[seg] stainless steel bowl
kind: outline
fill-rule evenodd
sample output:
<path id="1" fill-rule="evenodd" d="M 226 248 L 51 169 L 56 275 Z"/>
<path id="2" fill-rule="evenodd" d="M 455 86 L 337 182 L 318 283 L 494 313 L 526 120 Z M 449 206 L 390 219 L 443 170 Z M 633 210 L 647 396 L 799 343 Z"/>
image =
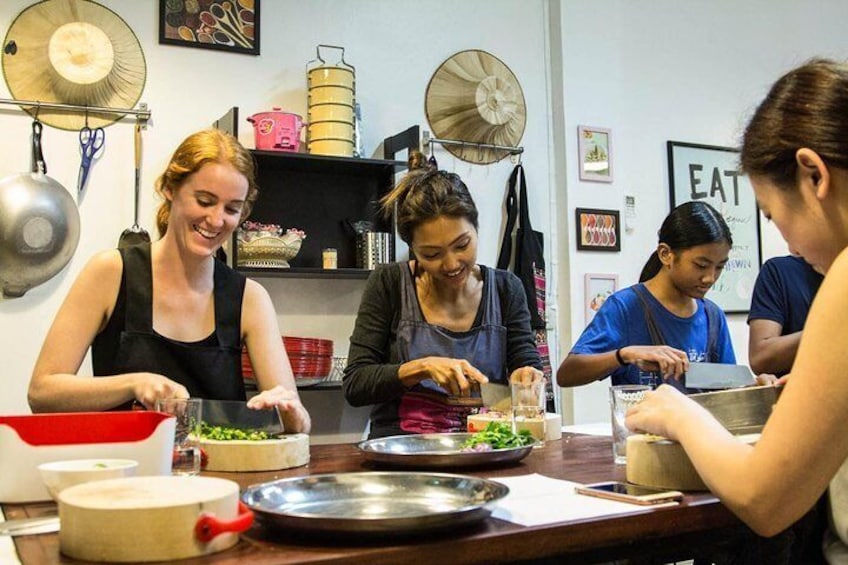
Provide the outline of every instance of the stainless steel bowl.
<path id="1" fill-rule="evenodd" d="M 241 498 L 263 521 L 282 528 L 317 532 L 390 534 L 397 535 L 435 530 L 478 522 L 491 515 L 491 505 L 508 494 L 509 488 L 494 481 L 467 476 L 439 473 L 383 472 L 323 474 L 278 480 L 248 487 Z"/>
<path id="2" fill-rule="evenodd" d="M 463 451 L 462 447 L 473 434 L 469 433 L 435 433 L 392 436 L 360 442 L 358 446 L 368 460 L 396 466 L 423 468 L 458 468 L 505 464 L 519 461 L 528 455 L 535 445 L 476 452 L 472 451 Z"/>

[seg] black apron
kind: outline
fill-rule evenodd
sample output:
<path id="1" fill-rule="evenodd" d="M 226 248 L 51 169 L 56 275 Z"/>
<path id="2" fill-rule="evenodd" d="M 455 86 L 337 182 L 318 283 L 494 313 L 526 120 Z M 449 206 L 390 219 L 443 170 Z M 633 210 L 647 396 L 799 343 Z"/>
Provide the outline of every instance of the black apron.
<path id="1" fill-rule="evenodd" d="M 152 273 L 149 243 L 121 249 L 125 272 L 126 296 L 126 313 L 124 329 L 121 333 L 114 374 L 148 372 L 161 374 L 185 386 L 192 397 L 228 400 L 246 400 L 241 367 L 241 337 L 240 332 L 241 304 L 246 279 L 216 259 L 214 267 L 214 287 L 215 333 L 204 341 L 192 343 L 179 342 L 157 334 L 152 325 Z"/>

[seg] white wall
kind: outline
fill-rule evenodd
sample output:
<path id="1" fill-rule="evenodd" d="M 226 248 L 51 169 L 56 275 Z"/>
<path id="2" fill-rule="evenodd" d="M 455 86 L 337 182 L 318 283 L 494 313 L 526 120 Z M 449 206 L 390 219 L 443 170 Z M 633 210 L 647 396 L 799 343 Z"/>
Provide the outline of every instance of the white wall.
<path id="1" fill-rule="evenodd" d="M 383 139 L 416 123 L 427 129 L 423 100 L 430 76 L 444 60 L 462 49 L 484 49 L 507 63 L 522 85 L 528 110 L 527 126 L 521 144 L 527 149 L 523 159 L 533 192 L 532 213 L 535 229 L 549 232 L 549 88 L 547 82 L 546 5 L 543 0 L 433 0 L 424 4 L 408 0 L 271 0 L 262 3 L 260 57 L 158 44 L 157 1 L 135 2 L 108 0 L 101 2 L 127 20 L 141 42 L 147 62 L 147 82 L 141 100 L 149 104 L 154 118 L 144 134 L 142 225 L 152 232 L 155 206 L 152 184 L 178 143 L 191 132 L 207 126 L 232 106 L 239 106 L 242 118 L 275 106 L 306 115 L 306 63 L 315 58 L 317 44 L 344 45 L 346 61 L 356 67 L 357 97 L 363 112 L 364 147 L 369 156 L 378 151 Z M 92 168 L 87 193 L 81 205 L 82 235 L 76 254 L 64 272 L 18 299 L 0 299 L 0 376 L 5 394 L 0 395 L 0 413 L 26 413 L 26 385 L 46 330 L 76 274 L 95 251 L 114 246 L 122 230 L 132 223 L 132 121 L 125 120 L 106 129 L 106 153 Z M 333 338 L 337 354 L 345 355 L 363 281 L 263 280 L 274 296 L 284 334 Z M 504 186 L 512 166 L 509 160 L 487 166 L 469 165 L 438 149 L 436 155 L 442 168 L 452 169 L 466 179 L 481 210 L 480 261 L 492 265 L 497 256 Z M 0 176 L 28 169 L 30 118 L 13 107 L 0 106 Z M 79 163 L 76 133 L 47 128 L 43 135 L 49 174 L 69 188 L 75 185 Z M 0 31 L 4 35 L 14 18 L 32 0 L 4 0 L 0 5 Z M 242 120 L 240 140 L 253 147 L 251 126 Z M 11 98 L 6 85 L 0 83 L 0 98 Z"/>
<path id="2" fill-rule="evenodd" d="M 583 274 L 590 272 L 619 273 L 621 287 L 635 283 L 642 266 L 656 243 L 656 231 L 668 211 L 668 186 L 665 142 L 671 140 L 736 147 L 747 117 L 779 75 L 812 56 L 847 57 L 848 49 L 843 23 L 848 20 L 848 4 L 840 0 L 801 2 L 789 0 L 654 0 L 646 3 L 623 0 L 570 0 L 562 3 L 562 54 L 564 70 L 567 179 L 567 217 L 572 219 L 574 207 L 623 208 L 625 193 L 637 196 L 638 226 L 633 233 L 623 233 L 621 254 L 577 252 L 570 230 L 559 229 L 570 236 L 568 245 L 560 247 L 560 258 L 570 255 L 570 289 L 561 281 L 560 303 L 570 300 L 573 308 L 570 325 L 562 324 L 561 348 L 564 355 L 583 329 Z M 612 185 L 578 181 L 576 134 L 578 124 L 612 128 L 614 181 Z M 579 423 L 608 419 L 607 381 L 574 390 L 573 419 Z M 731 315 L 730 325 L 738 361 L 747 363 L 747 327 L 744 315 Z M 763 228 L 764 257 L 786 253 L 786 246 L 773 226 Z"/>

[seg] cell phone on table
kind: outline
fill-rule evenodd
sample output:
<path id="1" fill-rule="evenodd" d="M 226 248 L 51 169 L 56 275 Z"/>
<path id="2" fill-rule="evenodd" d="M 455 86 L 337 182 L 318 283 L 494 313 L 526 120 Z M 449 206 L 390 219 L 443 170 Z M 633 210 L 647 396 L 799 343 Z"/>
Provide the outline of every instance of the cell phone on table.
<path id="1" fill-rule="evenodd" d="M 574 490 L 580 494 L 624 502 L 643 505 L 650 505 L 682 500 L 683 492 L 673 490 L 668 490 L 642 486 L 623 482 L 612 481 L 578 486 Z"/>

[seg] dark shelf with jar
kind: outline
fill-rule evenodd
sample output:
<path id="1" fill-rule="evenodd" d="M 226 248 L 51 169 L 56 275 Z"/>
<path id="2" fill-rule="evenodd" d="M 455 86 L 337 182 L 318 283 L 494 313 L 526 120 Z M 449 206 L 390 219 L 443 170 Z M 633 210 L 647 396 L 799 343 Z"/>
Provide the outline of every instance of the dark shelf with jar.
<path id="1" fill-rule="evenodd" d="M 391 233 L 390 259 L 394 260 L 394 227 L 392 221 L 381 216 L 378 200 L 392 189 L 396 172 L 404 170 L 408 164 L 402 161 L 325 156 L 297 153 L 253 150 L 256 162 L 259 196 L 250 217 L 252 221 L 303 230 L 306 235 L 297 254 L 289 263 L 290 268 L 265 268 L 238 266 L 237 232 L 233 237 L 233 263 L 239 271 L 251 276 L 259 277 L 342 278 L 352 279 L 367 278 L 371 271 L 357 267 L 356 240 L 352 222 L 370 221 L 375 231 Z M 336 250 L 338 269 L 323 269 L 322 251 L 328 247 Z"/>

